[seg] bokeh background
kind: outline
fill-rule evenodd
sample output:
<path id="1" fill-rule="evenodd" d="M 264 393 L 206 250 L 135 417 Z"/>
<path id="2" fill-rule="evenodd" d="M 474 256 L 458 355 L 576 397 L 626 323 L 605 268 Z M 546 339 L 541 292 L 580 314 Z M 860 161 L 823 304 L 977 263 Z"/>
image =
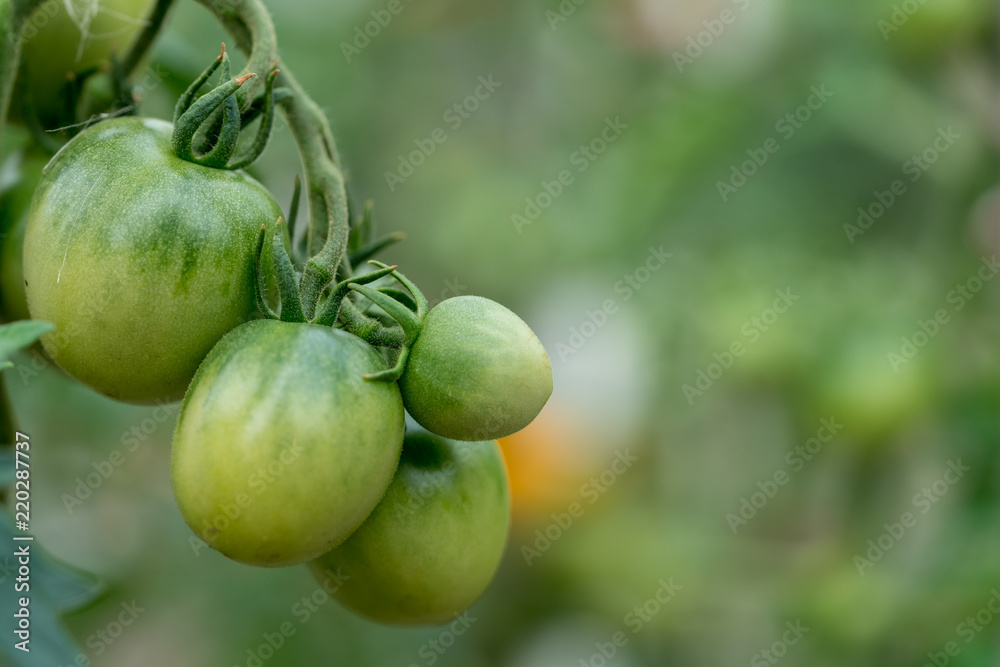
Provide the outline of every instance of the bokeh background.
<path id="1" fill-rule="evenodd" d="M 507 667 L 788 665 L 1000 665 L 1000 288 L 994 256 L 1000 251 L 1000 79 L 996 4 L 983 0 L 547 0 L 405 0 L 388 25 L 370 28 L 382 0 L 271 2 L 283 60 L 329 114 L 356 200 L 373 199 L 379 228 L 407 232 L 407 241 L 386 253 L 435 300 L 466 293 L 486 296 L 511 306 L 535 329 L 552 358 L 556 393 L 534 425 L 502 442 L 514 493 L 511 542 L 497 579 L 463 623 L 440 628 L 392 629 L 369 623 L 326 601 L 304 614 L 301 602 L 319 589 L 306 567 L 260 571 L 192 547 L 169 487 L 169 446 L 176 408 L 132 408 L 103 399 L 25 353 L 7 379 L 20 422 L 34 439 L 34 532 L 50 553 L 106 582 L 98 602 L 64 619 L 89 661 L 108 667 L 302 665 Z M 224 33 L 200 5 L 180 0 L 147 70 L 144 114 L 167 117 L 177 94 L 216 52 Z M 299 164 L 289 132 L 282 125 L 254 174 L 288 203 Z M 85 501 L 68 506 L 65 497 L 117 449 L 126 459 Z M 111 644 L 94 639 L 133 600 L 144 611 Z M 438 127 L 448 137 L 428 156 L 410 158 Z M 287 621 L 295 632 L 272 652 L 260 648 Z"/>

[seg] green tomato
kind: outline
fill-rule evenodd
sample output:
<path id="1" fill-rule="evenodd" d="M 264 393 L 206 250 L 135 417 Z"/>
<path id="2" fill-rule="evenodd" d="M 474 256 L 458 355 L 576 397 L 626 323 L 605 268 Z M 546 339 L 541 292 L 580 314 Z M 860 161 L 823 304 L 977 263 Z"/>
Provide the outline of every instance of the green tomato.
<path id="1" fill-rule="evenodd" d="M 369 518 L 346 542 L 309 565 L 320 582 L 337 577 L 337 581 L 326 581 L 326 586 L 340 602 L 357 613 L 378 622 L 396 625 L 420 625 L 445 623 L 472 604 L 489 585 L 502 558 L 507 537 L 510 515 L 508 485 L 502 454 L 496 442 L 455 442 L 422 431 L 405 436 L 399 467 L 386 494 Z"/>
<path id="2" fill-rule="evenodd" d="M 485 440 L 505 437 L 527 426 L 537 415 L 550 397 L 553 387 L 551 363 L 539 339 L 517 315 L 496 302 L 478 296 L 462 296 L 442 301 L 427 314 L 399 382 L 405 406 L 414 419 L 423 427 L 442 436 L 459 440 Z"/>
<path id="3" fill-rule="evenodd" d="M 0 196 L 0 318 L 8 322 L 29 319 L 22 268 L 23 262 L 23 245 L 28 209 L 33 192 L 41 176 L 43 168 L 50 157 L 38 151 L 30 151 L 17 157 L 17 180 L 15 185 Z"/>
<path id="4" fill-rule="evenodd" d="M 282 212 L 269 191 L 244 173 L 207 168 L 178 158 L 170 148 L 171 125 L 155 119 L 121 118 L 102 122 L 77 136 L 56 155 L 40 181 L 31 206 L 24 246 L 24 274 L 31 317 L 54 323 L 58 329 L 41 339 L 46 351 L 66 372 L 106 395 L 126 402 L 149 403 L 180 399 L 203 357 L 224 335 L 255 313 L 254 273 L 256 242 L 262 225 L 273 226 Z"/>
<path id="5" fill-rule="evenodd" d="M 123 56 L 142 27 L 153 5 L 152 0 L 104 0 L 67 2 L 63 0 L 44 2 L 25 27 L 22 51 L 24 81 L 19 84 L 30 91 L 35 112 L 44 127 L 56 127 L 74 122 L 73 112 L 69 107 L 66 94 L 68 82 L 75 76 L 109 61 L 112 54 Z M 12 105 L 15 114 L 20 112 L 16 98 Z"/>
<path id="6" fill-rule="evenodd" d="M 174 435 L 171 473 L 175 499 L 186 522 L 205 542 L 234 561 L 266 567 L 288 566 L 312 560 L 341 543 L 364 521 L 386 491 L 399 459 L 404 431 L 404 412 L 397 387 L 392 383 L 367 382 L 362 375 L 386 369 L 384 358 L 362 340 L 342 331 L 316 325 L 259 320 L 241 326 L 220 341 L 201 365 L 185 398 Z"/>

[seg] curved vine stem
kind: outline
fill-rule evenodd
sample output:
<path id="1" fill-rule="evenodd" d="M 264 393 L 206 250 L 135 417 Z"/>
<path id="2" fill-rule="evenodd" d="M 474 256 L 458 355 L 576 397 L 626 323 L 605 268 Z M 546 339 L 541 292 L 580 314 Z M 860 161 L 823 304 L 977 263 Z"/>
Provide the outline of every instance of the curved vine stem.
<path id="1" fill-rule="evenodd" d="M 173 0 L 157 0 L 142 30 L 136 38 L 121 64 L 123 70 L 126 76 L 132 76 L 140 63 L 149 51 L 165 20 L 173 4 Z"/>
<path id="2" fill-rule="evenodd" d="M 318 105 L 311 99 L 286 66 L 282 65 L 282 82 L 292 95 L 281 102 L 281 107 L 298 147 L 304 170 L 304 189 L 309 200 L 310 220 L 307 242 L 308 259 L 301 280 L 302 305 L 306 319 L 313 319 L 323 290 L 336 278 L 339 267 L 344 263 L 349 231 L 349 215 L 345 182 L 334 140 L 327 119 Z M 277 59 L 277 45 L 273 23 L 261 0 L 195 0 L 211 11 L 234 38 L 238 47 L 250 56 L 245 72 L 266 72 Z"/>

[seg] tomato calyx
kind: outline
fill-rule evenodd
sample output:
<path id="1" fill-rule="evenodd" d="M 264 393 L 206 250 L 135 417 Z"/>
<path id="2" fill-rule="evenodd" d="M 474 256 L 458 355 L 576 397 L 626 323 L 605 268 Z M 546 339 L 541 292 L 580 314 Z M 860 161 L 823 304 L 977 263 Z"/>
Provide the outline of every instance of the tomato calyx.
<path id="1" fill-rule="evenodd" d="M 384 269 L 391 269 L 391 275 L 408 290 L 408 294 L 392 288 L 384 288 L 376 289 L 355 281 L 348 285 L 351 290 L 366 297 L 398 323 L 402 331 L 403 338 L 395 363 L 392 368 L 373 374 L 366 375 L 365 380 L 386 382 L 398 380 L 405 370 L 409 352 L 419 336 L 423 322 L 429 310 L 429 303 L 417 286 L 402 274 L 382 263 L 370 259 L 369 263 Z M 378 342 L 368 341 L 377 346 Z"/>
<path id="2" fill-rule="evenodd" d="M 232 170 L 248 167 L 260 157 L 268 144 L 272 132 L 275 113 L 275 104 L 289 97 L 290 93 L 283 89 L 275 90 L 274 84 L 279 71 L 274 63 L 265 81 L 265 91 L 261 97 L 251 102 L 245 111 L 241 110 L 236 93 L 245 82 L 258 75 L 252 72 L 233 79 L 229 57 L 223 44 L 220 54 L 178 99 L 174 114 L 174 129 L 171 144 L 178 157 L 193 163 L 212 168 Z M 261 120 L 257 135 L 252 145 L 236 156 L 241 131 L 259 117 Z M 220 85 L 198 99 L 198 92 L 221 65 Z"/>
<path id="3" fill-rule="evenodd" d="M 397 267 L 384 265 L 376 271 L 351 277 L 338 283 L 331 288 L 322 309 L 312 318 L 306 317 L 303 307 L 303 296 L 301 292 L 301 275 L 296 271 L 285 247 L 282 230 L 283 219 L 279 218 L 270 241 L 274 273 L 277 283 L 280 307 L 277 313 L 266 300 L 265 270 L 263 264 L 267 239 L 266 227 L 262 225 L 258 240 L 256 254 L 256 295 L 258 307 L 266 318 L 290 322 L 333 326 L 340 320 L 357 325 L 346 328 L 368 342 L 379 341 L 378 346 L 400 348 L 406 340 L 400 328 L 385 328 L 376 321 L 361 314 L 347 297 L 354 285 L 366 285 L 392 274 Z M 360 322 L 359 317 L 364 319 L 366 323 Z"/>

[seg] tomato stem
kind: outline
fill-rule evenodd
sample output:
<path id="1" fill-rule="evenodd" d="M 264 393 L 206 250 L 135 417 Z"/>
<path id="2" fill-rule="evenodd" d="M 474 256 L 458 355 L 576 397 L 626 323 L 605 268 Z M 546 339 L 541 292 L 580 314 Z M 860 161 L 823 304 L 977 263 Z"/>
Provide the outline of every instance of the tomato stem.
<path id="1" fill-rule="evenodd" d="M 173 0 L 157 0 L 142 30 L 136 38 L 121 64 L 125 76 L 131 76 L 145 57 L 160 31 L 173 4 Z"/>
<path id="2" fill-rule="evenodd" d="M 295 139 L 303 165 L 305 190 L 310 203 L 310 222 L 307 235 L 307 254 L 311 257 L 305 265 L 300 285 L 303 311 L 308 320 L 314 317 L 322 292 L 336 277 L 343 264 L 350 276 L 349 259 L 346 254 L 350 223 L 345 181 L 335 143 L 325 115 L 288 70 L 282 72 L 283 83 L 291 93 L 280 105 Z M 196 0 L 210 10 L 234 38 L 239 48 L 250 55 L 246 71 L 267 71 L 276 60 L 277 44 L 273 23 L 261 0 Z"/>

